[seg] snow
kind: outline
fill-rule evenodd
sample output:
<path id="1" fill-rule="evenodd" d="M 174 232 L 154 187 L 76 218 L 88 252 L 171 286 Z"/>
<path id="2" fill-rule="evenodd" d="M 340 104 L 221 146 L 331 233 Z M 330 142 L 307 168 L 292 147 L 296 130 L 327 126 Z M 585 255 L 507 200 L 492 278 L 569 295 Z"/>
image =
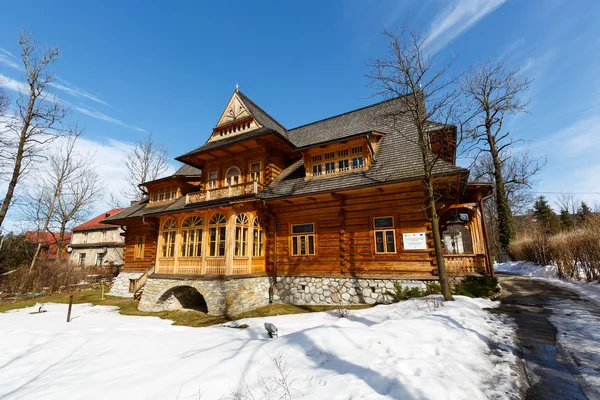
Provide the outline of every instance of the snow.
<path id="1" fill-rule="evenodd" d="M 515 275 L 528 276 L 536 278 L 549 279 L 555 284 L 569 290 L 574 291 L 580 295 L 582 295 L 599 304 L 600 304 L 600 284 L 597 282 L 588 282 L 584 280 L 568 279 L 560 279 L 557 274 L 557 267 L 552 265 L 542 266 L 531 262 L 517 261 L 511 261 L 503 263 L 498 263 L 494 264 L 495 271 L 502 272 Z"/>
<path id="2" fill-rule="evenodd" d="M 578 381 L 588 398 L 593 399 L 600 399 L 600 312 L 600 284 L 571 279 L 567 280 L 558 278 L 555 266 L 543 266 L 528 262 L 509 262 L 495 265 L 495 271 L 547 280 L 558 286 L 577 293 L 582 297 L 585 301 L 577 301 L 567 298 L 549 298 L 546 308 L 552 311 L 550 320 L 557 330 L 557 340 L 559 351 L 577 371 Z M 585 298 L 593 301 L 586 302 Z"/>
<path id="3" fill-rule="evenodd" d="M 498 306 L 496 302 L 457 296 L 455 302 L 442 303 L 439 297 L 431 297 L 349 312 L 349 316 L 341 318 L 330 312 L 238 320 L 228 325 L 250 325 L 246 330 L 222 326 L 199 328 L 172 326 L 171 322 L 153 317 L 123 316 L 113 307 L 74 304 L 71 323 L 65 323 L 67 305 L 47 303 L 45 313 L 31 314 L 38 306 L 0 314 L 0 399 L 65 399 L 70 398 L 101 399 L 134 397 L 144 399 L 229 399 L 237 392 L 240 398 L 281 398 L 286 388 L 272 359 L 281 360 L 285 366 L 281 369 L 294 399 L 505 399 L 517 397 L 516 358 L 514 354 L 514 328 L 484 309 Z M 279 330 L 279 338 L 267 339 L 264 322 L 274 323 Z M 271 397 L 263 390 L 273 390 Z"/>

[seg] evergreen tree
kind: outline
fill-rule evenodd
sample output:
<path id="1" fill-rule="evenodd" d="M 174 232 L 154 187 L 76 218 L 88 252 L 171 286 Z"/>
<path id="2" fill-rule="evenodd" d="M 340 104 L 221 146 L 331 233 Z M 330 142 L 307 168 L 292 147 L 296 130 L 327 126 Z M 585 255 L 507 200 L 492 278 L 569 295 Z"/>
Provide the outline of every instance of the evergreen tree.
<path id="1" fill-rule="evenodd" d="M 560 223 L 562 230 L 568 231 L 569 230 L 573 227 L 573 223 L 572 218 L 570 214 L 567 209 L 562 209 L 559 216 Z"/>
<path id="2" fill-rule="evenodd" d="M 580 209 L 579 207 L 577 215 L 578 222 L 582 224 L 586 222 L 589 218 L 591 215 L 591 210 L 583 200 L 581 203 Z"/>
<path id="3" fill-rule="evenodd" d="M 558 231 L 558 219 L 556 215 L 548 203 L 544 196 L 540 196 L 536 201 L 534 207 L 534 215 L 536 219 L 538 224 L 545 230 L 549 233 L 554 233 Z"/>

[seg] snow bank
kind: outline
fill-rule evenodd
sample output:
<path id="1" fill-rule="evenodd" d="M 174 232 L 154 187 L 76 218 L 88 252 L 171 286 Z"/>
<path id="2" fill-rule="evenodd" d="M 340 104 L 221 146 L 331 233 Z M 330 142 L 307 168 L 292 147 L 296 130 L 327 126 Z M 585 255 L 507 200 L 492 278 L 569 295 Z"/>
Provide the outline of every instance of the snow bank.
<path id="1" fill-rule="evenodd" d="M 456 296 L 456 302 L 442 303 L 436 296 L 350 312 L 349 316 L 341 319 L 332 313 L 318 313 L 239 320 L 233 323 L 250 325 L 246 330 L 222 326 L 195 328 L 172 326 L 170 322 L 152 317 L 121 316 L 114 307 L 74 305 L 72 323 L 65 323 L 67 305 L 46 304 L 47 313 L 31 314 L 35 307 L 0 314 L 0 399 L 42 398 L 47 399 L 84 398 L 88 400 L 133 397 L 141 399 L 212 399 L 231 398 L 233 392 L 254 391 L 256 398 L 263 398 L 260 387 L 267 386 L 281 394 L 275 383 L 278 372 L 271 358 L 281 357 L 286 365 L 284 371 L 294 398 L 323 399 L 475 399 L 516 397 L 515 378 L 514 329 L 483 309 L 497 306 L 493 301 Z M 268 340 L 263 324 L 268 321 L 279 327 L 279 338 Z"/>
<path id="2" fill-rule="evenodd" d="M 584 280 L 566 279 L 562 279 L 558 278 L 556 266 L 549 265 L 543 266 L 530 262 L 518 261 L 512 262 L 499 263 L 494 264 L 495 272 L 501 272 L 515 275 L 528 276 L 536 278 L 549 279 L 553 280 L 553 283 L 576 292 L 581 295 L 585 296 L 596 302 L 600 303 L 600 285 L 596 282 L 588 282 Z"/>

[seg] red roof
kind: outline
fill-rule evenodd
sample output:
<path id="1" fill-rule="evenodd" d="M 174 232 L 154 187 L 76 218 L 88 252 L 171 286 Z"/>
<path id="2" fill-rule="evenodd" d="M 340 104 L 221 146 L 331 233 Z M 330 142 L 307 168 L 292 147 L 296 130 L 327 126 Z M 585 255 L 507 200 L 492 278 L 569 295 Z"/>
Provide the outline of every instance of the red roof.
<path id="1" fill-rule="evenodd" d="M 96 217 L 81 224 L 73 228 L 72 231 L 77 231 L 86 230 L 107 228 L 111 226 L 119 226 L 117 225 L 109 224 L 105 224 L 101 223 L 104 219 L 117 213 L 125 209 L 123 208 L 115 208 L 101 214 Z"/>
<path id="2" fill-rule="evenodd" d="M 57 246 L 57 242 L 61 234 L 57 232 L 50 232 L 40 233 L 36 231 L 27 231 L 25 234 L 27 239 L 33 243 L 37 243 L 39 238 L 41 238 L 42 250 L 39 256 L 42 258 L 51 259 L 55 259 L 58 251 Z M 68 258 L 68 252 L 66 251 L 66 247 L 69 243 L 71 239 L 72 233 L 65 231 L 62 245 L 63 247 L 63 251 L 61 254 L 61 258 Z"/>

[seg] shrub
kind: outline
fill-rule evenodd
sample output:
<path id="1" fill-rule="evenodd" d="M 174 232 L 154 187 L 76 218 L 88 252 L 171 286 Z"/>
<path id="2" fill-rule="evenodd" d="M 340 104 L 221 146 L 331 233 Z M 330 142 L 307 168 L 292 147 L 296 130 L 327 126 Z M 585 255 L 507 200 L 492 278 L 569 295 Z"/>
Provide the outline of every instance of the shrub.
<path id="1" fill-rule="evenodd" d="M 403 287 L 400 283 L 396 282 L 394 284 L 394 292 L 388 291 L 384 292 L 384 295 L 390 297 L 391 297 L 393 303 L 406 300 L 413 298 L 422 297 L 426 295 L 422 289 L 418 287 L 407 287 L 409 286 Z"/>
<path id="2" fill-rule="evenodd" d="M 487 276 L 477 276 L 469 275 L 464 277 L 462 281 L 455 286 L 455 294 L 474 298 L 477 297 L 487 297 L 494 293 L 498 292 L 498 279 Z"/>
<path id="3" fill-rule="evenodd" d="M 435 282 L 426 282 L 425 285 L 426 287 L 424 291 L 423 290 L 423 295 L 426 296 L 436 294 L 441 294 L 441 287 L 439 283 Z"/>
<path id="4" fill-rule="evenodd" d="M 86 282 L 90 271 L 89 267 L 74 266 L 65 261 L 52 261 L 40 260 L 31 271 L 26 267 L 22 267 L 16 270 L 11 274 L 4 276 L 0 284 L 1 290 L 8 293 L 28 293 L 39 292 L 52 293 L 61 291 Z"/>
<path id="5" fill-rule="evenodd" d="M 576 229 L 552 235 L 547 235 L 534 229 L 521 233 L 509 246 L 510 255 L 514 260 L 528 261 L 543 265 L 552 264 L 556 266 L 559 277 L 580 278 L 582 277 L 591 282 L 600 280 L 600 215 L 591 215 Z"/>

